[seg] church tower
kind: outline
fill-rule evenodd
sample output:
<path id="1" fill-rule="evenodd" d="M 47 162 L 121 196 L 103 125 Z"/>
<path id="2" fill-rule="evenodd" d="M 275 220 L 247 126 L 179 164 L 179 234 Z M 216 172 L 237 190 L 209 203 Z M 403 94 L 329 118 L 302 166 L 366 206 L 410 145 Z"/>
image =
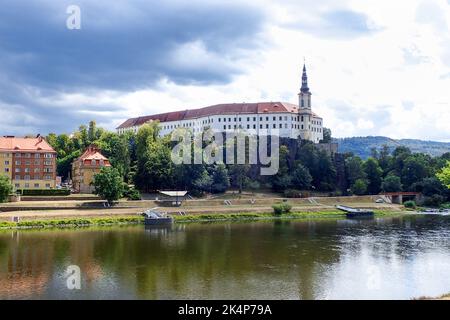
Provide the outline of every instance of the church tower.
<path id="1" fill-rule="evenodd" d="M 311 111 L 311 93 L 308 86 L 308 81 L 305 63 L 303 67 L 302 78 L 302 83 L 299 94 L 299 111 L 302 112 L 306 112 Z"/>

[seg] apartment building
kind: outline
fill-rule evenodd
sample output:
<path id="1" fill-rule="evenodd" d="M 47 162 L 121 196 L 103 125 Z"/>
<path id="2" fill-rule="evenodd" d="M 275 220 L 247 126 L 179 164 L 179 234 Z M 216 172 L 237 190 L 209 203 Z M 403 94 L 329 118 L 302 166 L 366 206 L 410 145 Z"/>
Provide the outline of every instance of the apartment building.
<path id="1" fill-rule="evenodd" d="M 0 173 L 9 177 L 16 189 L 48 189 L 55 188 L 56 178 L 56 151 L 41 137 L 31 138 L 25 137 L 25 138 L 10 136 L 0 137 Z"/>

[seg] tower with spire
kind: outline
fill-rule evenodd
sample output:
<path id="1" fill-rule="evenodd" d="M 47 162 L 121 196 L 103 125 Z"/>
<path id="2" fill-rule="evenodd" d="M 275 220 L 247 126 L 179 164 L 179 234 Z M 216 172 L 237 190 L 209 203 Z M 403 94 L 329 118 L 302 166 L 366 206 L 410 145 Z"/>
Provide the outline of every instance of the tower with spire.
<path id="1" fill-rule="evenodd" d="M 299 94 L 299 111 L 302 112 L 306 112 L 311 111 L 311 93 L 308 86 L 308 80 L 306 68 L 306 64 L 304 63 L 303 67 L 302 78 L 302 82 Z"/>

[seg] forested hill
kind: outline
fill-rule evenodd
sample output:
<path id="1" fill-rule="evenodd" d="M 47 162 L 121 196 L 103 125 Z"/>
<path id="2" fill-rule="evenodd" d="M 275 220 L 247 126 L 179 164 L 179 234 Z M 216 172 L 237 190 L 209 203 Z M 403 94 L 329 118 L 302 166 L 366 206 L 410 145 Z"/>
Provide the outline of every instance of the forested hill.
<path id="1" fill-rule="evenodd" d="M 391 151 L 399 146 L 406 146 L 413 152 L 419 152 L 428 154 L 434 156 L 439 156 L 447 152 L 450 152 L 450 143 L 431 141 L 426 141 L 414 139 L 403 139 L 397 140 L 382 136 L 370 136 L 366 137 L 356 137 L 332 139 L 339 144 L 338 149 L 340 153 L 352 152 L 364 159 L 365 159 L 371 155 L 371 149 L 375 148 L 379 150 L 383 145 L 388 145 Z"/>

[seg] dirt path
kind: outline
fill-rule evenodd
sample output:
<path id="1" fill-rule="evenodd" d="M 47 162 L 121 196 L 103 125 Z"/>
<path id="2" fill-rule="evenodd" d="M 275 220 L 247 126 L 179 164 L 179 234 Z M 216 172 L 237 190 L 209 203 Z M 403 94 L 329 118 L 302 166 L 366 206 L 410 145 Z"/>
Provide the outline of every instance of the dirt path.
<path id="1" fill-rule="evenodd" d="M 49 219 L 64 218 L 91 217 L 125 216 L 136 215 L 145 209 L 153 206 L 143 207 L 137 207 L 132 207 L 99 208 L 95 209 L 74 209 L 48 210 L 44 209 L 26 210 L 23 208 L 19 211 L 0 212 L 0 220 L 5 221 L 10 221 L 14 217 L 19 217 L 23 220 Z M 247 213 L 251 212 L 258 213 L 273 213 L 272 205 L 235 205 L 205 206 L 196 206 L 192 205 L 172 208 L 170 207 L 160 207 L 159 210 L 174 214 L 209 214 L 232 213 Z M 315 205 L 293 205 L 292 212 L 336 211 L 334 205 L 321 204 Z M 386 204 L 352 203 L 352 206 L 365 208 L 396 211 L 401 207 L 396 205 Z"/>

